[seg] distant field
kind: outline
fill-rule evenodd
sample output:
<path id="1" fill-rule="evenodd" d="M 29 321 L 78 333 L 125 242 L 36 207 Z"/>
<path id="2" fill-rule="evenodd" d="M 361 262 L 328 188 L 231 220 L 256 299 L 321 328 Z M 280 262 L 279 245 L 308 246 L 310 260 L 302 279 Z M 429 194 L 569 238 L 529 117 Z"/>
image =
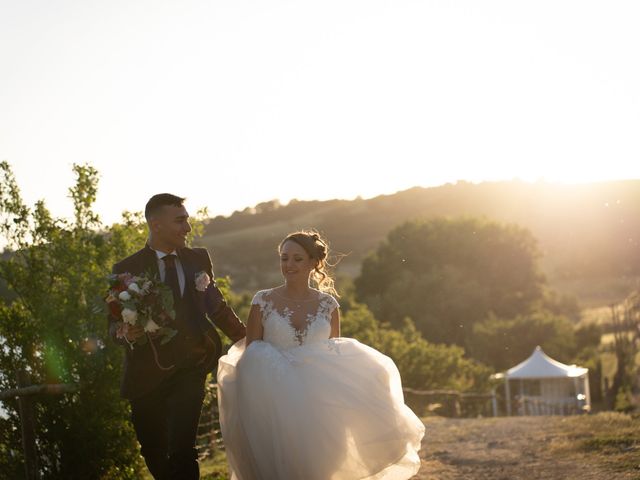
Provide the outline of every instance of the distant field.
<path id="1" fill-rule="evenodd" d="M 623 275 L 617 276 L 611 276 L 593 277 L 586 279 L 574 279 L 566 280 L 552 274 L 552 272 L 547 272 L 548 283 L 556 290 L 561 293 L 572 296 L 577 298 L 582 308 L 589 309 L 595 309 L 599 315 L 610 316 L 609 306 L 614 303 L 617 303 L 623 300 L 635 289 L 640 288 L 640 285 L 637 277 L 631 277 Z"/>
<path id="2" fill-rule="evenodd" d="M 581 315 L 581 319 L 577 326 L 578 327 L 590 324 L 594 324 L 603 325 L 607 324 L 611 322 L 611 310 L 609 306 L 597 306 L 599 307 L 583 308 Z"/>

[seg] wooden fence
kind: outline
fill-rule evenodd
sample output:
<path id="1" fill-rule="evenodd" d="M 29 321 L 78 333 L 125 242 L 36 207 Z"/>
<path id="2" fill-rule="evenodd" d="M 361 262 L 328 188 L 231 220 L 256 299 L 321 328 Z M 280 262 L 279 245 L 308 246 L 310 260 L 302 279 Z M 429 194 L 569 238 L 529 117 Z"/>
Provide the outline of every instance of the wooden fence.
<path id="1" fill-rule="evenodd" d="M 452 417 L 473 416 L 491 411 L 493 416 L 497 416 L 495 393 L 464 393 L 452 390 L 420 390 L 404 387 L 405 399 L 418 415 L 423 415 L 429 411 L 434 411 L 439 414 Z M 0 392 L 0 401 L 17 397 L 22 430 L 22 444 L 25 457 L 25 472 L 27 480 L 39 479 L 38 466 L 38 456 L 36 440 L 36 429 L 33 411 L 33 405 L 37 395 L 57 395 L 75 392 L 78 387 L 68 384 L 30 385 L 28 375 L 23 372 L 18 376 L 19 388 Z M 196 445 L 200 459 L 213 456 L 216 450 L 223 450 L 224 446 L 220 429 L 217 398 L 217 386 L 214 382 L 206 385 L 206 391 L 196 441 Z M 487 407 L 489 401 L 491 406 Z"/>
<path id="2" fill-rule="evenodd" d="M 0 401 L 17 398 L 18 404 L 18 412 L 20 417 L 22 444 L 25 462 L 25 479 L 30 480 L 36 480 L 40 478 L 36 434 L 36 425 L 34 415 L 34 403 L 38 395 L 60 395 L 77 391 L 77 386 L 70 384 L 55 384 L 29 385 L 29 375 L 23 372 L 18 375 L 18 388 L 0 392 Z M 208 384 L 199 425 L 196 446 L 201 459 L 213 455 L 215 450 L 224 448 L 220 431 L 216 393 L 217 389 L 215 384 Z"/>
<path id="3" fill-rule="evenodd" d="M 200 460 L 212 456 L 216 450 L 223 450 L 224 446 L 220 429 L 217 398 L 217 385 L 214 383 L 209 383 L 206 387 L 205 398 L 201 414 L 196 441 L 196 446 Z"/>
<path id="4" fill-rule="evenodd" d="M 76 391 L 77 387 L 71 384 L 55 384 L 31 385 L 29 376 L 27 372 L 22 371 L 17 374 L 17 382 L 18 388 L 0 392 L 0 401 L 15 398 L 18 400 L 18 409 L 21 425 L 22 446 L 25 460 L 25 478 L 28 480 L 39 480 L 38 455 L 36 437 L 36 428 L 34 414 L 34 402 L 38 395 L 57 395 L 64 394 Z"/>
<path id="5" fill-rule="evenodd" d="M 495 392 L 487 393 L 463 392 L 452 390 L 419 390 L 406 387 L 403 388 L 406 403 L 420 416 L 432 413 L 448 417 L 475 417 L 480 415 L 485 416 L 497 416 L 497 402 Z"/>
<path id="6" fill-rule="evenodd" d="M 485 393 L 460 392 L 453 390 L 419 390 L 406 387 L 403 390 L 407 404 L 420 416 L 425 415 L 428 411 L 449 417 L 474 417 L 478 415 L 497 416 L 497 404 L 495 392 Z M 207 390 L 200 421 L 196 443 L 200 458 L 205 458 L 213 455 L 216 450 L 223 450 L 224 448 L 218 417 L 217 392 L 217 387 L 215 383 L 207 385 Z"/>

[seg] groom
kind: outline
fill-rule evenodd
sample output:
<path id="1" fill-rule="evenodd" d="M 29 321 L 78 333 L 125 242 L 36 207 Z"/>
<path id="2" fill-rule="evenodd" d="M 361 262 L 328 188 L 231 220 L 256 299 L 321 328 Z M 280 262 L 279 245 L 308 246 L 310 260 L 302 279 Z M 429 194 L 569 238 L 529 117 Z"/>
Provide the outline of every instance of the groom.
<path id="1" fill-rule="evenodd" d="M 130 327 L 124 338 L 117 338 L 117 318 L 109 316 L 109 332 L 114 341 L 126 346 L 121 394 L 131 402 L 132 421 L 146 464 L 156 480 L 182 479 L 188 480 L 200 478 L 195 441 L 198 423 L 203 401 L 206 374 L 214 368 L 221 353 L 221 341 L 215 329 L 214 324 L 235 342 L 245 336 L 245 327 L 226 303 L 213 279 L 212 264 L 206 248 L 186 248 L 186 237 L 191 230 L 188 213 L 183 204 L 185 199 L 166 193 L 153 196 L 146 205 L 145 212 L 149 233 L 147 245 L 136 253 L 113 266 L 113 273 L 145 274 L 150 272 L 169 286 L 173 292 L 176 316 L 173 327 L 178 333 L 163 346 L 159 341 L 152 342 L 156 352 L 149 343 L 128 346 L 145 334 L 142 326 Z M 207 286 L 203 280 L 203 271 L 212 280 Z"/>

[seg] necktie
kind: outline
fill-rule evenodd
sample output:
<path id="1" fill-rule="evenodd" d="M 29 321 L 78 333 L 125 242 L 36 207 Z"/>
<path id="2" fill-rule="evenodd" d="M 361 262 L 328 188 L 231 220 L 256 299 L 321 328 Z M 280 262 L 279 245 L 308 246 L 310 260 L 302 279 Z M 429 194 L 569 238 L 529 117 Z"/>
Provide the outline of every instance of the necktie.
<path id="1" fill-rule="evenodd" d="M 164 283 L 170 287 L 173 292 L 174 300 L 177 301 L 181 298 L 181 292 L 177 272 L 175 260 L 177 255 L 171 254 L 162 257 L 162 259 L 165 263 L 165 276 Z"/>

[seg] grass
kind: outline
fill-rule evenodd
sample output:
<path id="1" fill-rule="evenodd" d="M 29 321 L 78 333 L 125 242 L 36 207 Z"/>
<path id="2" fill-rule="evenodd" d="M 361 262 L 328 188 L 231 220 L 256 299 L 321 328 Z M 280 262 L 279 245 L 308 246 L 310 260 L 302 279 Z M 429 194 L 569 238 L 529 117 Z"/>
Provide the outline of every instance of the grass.
<path id="1" fill-rule="evenodd" d="M 217 450 L 212 458 L 207 459 L 200 462 L 200 471 L 202 480 L 229 480 L 229 474 L 227 466 L 225 453 L 223 451 Z"/>
<path id="2" fill-rule="evenodd" d="M 564 418 L 561 423 L 562 434 L 555 443 L 554 447 L 560 451 L 570 450 L 587 454 L 612 471 L 638 471 L 640 479 L 640 415 L 631 415 L 613 412 L 603 412 L 595 415 L 577 416 Z"/>
<path id="3" fill-rule="evenodd" d="M 582 415 L 566 417 L 549 417 L 557 420 L 551 429 L 546 423 L 547 434 L 545 438 L 551 440 L 547 447 L 560 458 L 565 458 L 566 454 L 587 456 L 589 461 L 599 464 L 611 473 L 620 472 L 624 473 L 637 472 L 640 479 L 640 414 L 631 415 L 613 412 L 603 412 L 592 415 Z M 206 480 L 230 480 L 224 451 L 216 451 L 213 457 L 200 462 L 201 479 Z M 461 438 L 476 438 L 479 432 L 469 429 L 469 425 L 460 423 L 455 435 Z M 484 423 L 500 422 L 505 419 L 488 419 L 475 426 L 481 431 Z M 152 480 L 147 471 L 143 479 Z M 532 416 L 529 420 L 536 419 Z"/>
<path id="4" fill-rule="evenodd" d="M 200 461 L 200 472 L 202 480 L 229 480 L 229 475 L 227 467 L 225 452 L 219 450 L 214 453 L 214 456 Z M 151 474 L 145 469 L 143 480 L 153 480 Z"/>

